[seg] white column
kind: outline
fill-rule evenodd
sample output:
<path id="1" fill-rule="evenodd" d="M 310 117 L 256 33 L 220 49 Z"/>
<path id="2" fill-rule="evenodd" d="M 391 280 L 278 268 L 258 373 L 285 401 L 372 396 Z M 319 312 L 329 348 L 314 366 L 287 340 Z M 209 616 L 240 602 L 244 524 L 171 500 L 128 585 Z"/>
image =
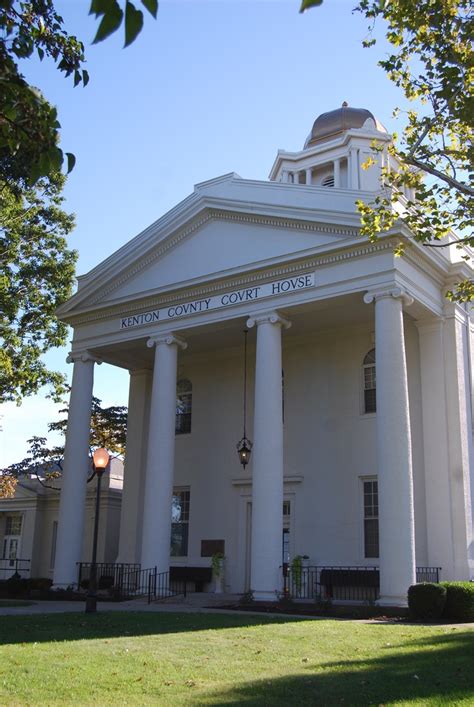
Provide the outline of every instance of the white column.
<path id="1" fill-rule="evenodd" d="M 310 169 L 306 169 L 306 183 L 307 185 L 311 185 L 312 183 L 312 168 L 308 168 Z"/>
<path id="2" fill-rule="evenodd" d="M 446 377 L 443 340 L 443 320 L 438 317 L 416 322 L 419 336 L 423 428 L 427 533 L 428 545 L 428 565 L 442 567 L 443 578 L 453 578 L 453 567 L 454 555 L 449 466 L 448 426 L 446 399 Z"/>
<path id="3" fill-rule="evenodd" d="M 364 300 L 367 304 L 375 300 L 376 399 L 377 462 L 378 468 L 380 560 L 380 604 L 406 604 L 408 587 L 415 582 L 415 545 L 411 438 L 402 302 L 410 305 L 413 300 L 398 287 L 366 293 Z"/>
<path id="4" fill-rule="evenodd" d="M 256 600 L 275 601 L 282 584 L 282 572 L 280 568 L 282 560 L 283 457 L 282 385 L 281 327 L 287 328 L 291 325 L 274 311 L 248 319 L 248 327 L 257 326 L 253 451 L 251 567 L 251 588 Z"/>
<path id="5" fill-rule="evenodd" d="M 282 182 L 284 183 L 288 183 L 289 181 L 289 173 L 287 170 L 283 170 L 282 173 Z"/>
<path id="6" fill-rule="evenodd" d="M 340 188 L 341 184 L 340 175 L 340 159 L 336 159 L 333 163 L 334 173 L 334 187 L 336 188 Z"/>
<path id="7" fill-rule="evenodd" d="M 147 444 L 148 440 L 149 415 L 152 380 L 152 373 L 149 369 L 130 371 L 130 378 L 128 408 L 126 449 L 124 469 L 124 482 L 122 495 L 120 529 L 119 549 L 117 563 L 139 563 L 141 556 L 143 505 Z"/>
<path id="8" fill-rule="evenodd" d="M 297 172 L 293 172 L 293 183 L 295 184 L 299 184 L 299 173 Z"/>
<path id="9" fill-rule="evenodd" d="M 70 397 L 60 501 L 54 576 L 54 587 L 62 587 L 77 584 L 78 572 L 77 562 L 81 561 L 85 510 L 86 486 L 90 464 L 89 455 L 89 445 L 93 382 L 94 362 L 98 360 L 86 353 L 72 354 L 68 357 L 68 362 L 74 361 L 74 365 Z"/>
<path id="10" fill-rule="evenodd" d="M 157 567 L 159 572 L 169 571 L 171 523 L 171 510 L 174 468 L 177 365 L 178 346 L 185 348 L 186 344 L 176 336 L 170 334 L 165 336 L 147 341 L 149 347 L 156 346 L 150 411 L 144 501 L 141 564 L 143 569 Z"/>
<path id="11" fill-rule="evenodd" d="M 349 159 L 350 167 L 349 173 L 350 185 L 351 189 L 359 189 L 359 173 L 358 154 L 358 150 L 352 147 L 349 154 L 350 160 Z"/>
<path id="12" fill-rule="evenodd" d="M 469 318 L 464 305 L 453 303 L 446 303 L 443 330 L 444 360 L 446 380 L 447 427 L 449 451 L 449 468 L 453 524 L 454 564 L 454 580 L 467 580 L 474 571 L 474 550 L 472 509 L 474 481 L 472 442 L 472 414 L 471 410 L 468 349 Z"/>

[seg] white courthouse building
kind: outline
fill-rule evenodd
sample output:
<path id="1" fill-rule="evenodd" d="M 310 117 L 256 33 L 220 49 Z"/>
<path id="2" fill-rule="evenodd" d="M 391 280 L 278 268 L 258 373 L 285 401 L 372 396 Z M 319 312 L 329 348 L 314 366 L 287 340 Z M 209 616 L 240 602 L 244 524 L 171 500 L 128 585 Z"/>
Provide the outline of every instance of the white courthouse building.
<path id="1" fill-rule="evenodd" d="M 225 588 L 232 592 L 253 591 L 255 599 L 272 600 L 282 589 L 282 563 L 297 555 L 308 555 L 310 566 L 379 566 L 381 602 L 403 603 L 418 566 L 440 566 L 442 579 L 470 579 L 474 570 L 472 500 L 474 484 L 472 437 L 472 340 L 468 306 L 447 301 L 444 292 L 460 278 L 473 274 L 458 250 L 417 246 L 402 222 L 373 245 L 361 238 L 356 199 L 370 200 L 379 189 L 380 166 L 394 160 L 384 149 L 371 169 L 362 169 L 375 139 L 388 146 L 390 136 L 369 111 L 345 106 L 318 116 L 301 151 L 279 151 L 267 181 L 248 180 L 231 173 L 196 185 L 192 194 L 82 278 L 77 292 L 58 313 L 74 330 L 70 359 L 74 366 L 53 582 L 58 586 L 77 582 L 77 561 L 90 559 L 82 551 L 88 453 L 88 436 L 95 363 L 105 362 L 130 371 L 128 436 L 117 561 L 165 571 L 171 566 L 210 567 L 209 547 L 225 552 Z M 249 465 L 243 469 L 235 450 L 243 427 L 244 333 L 247 328 L 247 434 L 253 444 Z M 399 240 L 412 242 L 403 258 L 393 256 Z M 410 194 L 400 195 L 401 212 Z"/>

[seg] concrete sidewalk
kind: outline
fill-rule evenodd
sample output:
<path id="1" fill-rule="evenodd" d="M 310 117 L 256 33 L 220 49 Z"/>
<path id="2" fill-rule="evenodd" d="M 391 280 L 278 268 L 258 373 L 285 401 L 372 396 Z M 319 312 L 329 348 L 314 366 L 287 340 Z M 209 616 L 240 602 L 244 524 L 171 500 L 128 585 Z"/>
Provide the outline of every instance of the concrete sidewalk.
<path id="1" fill-rule="evenodd" d="M 149 604 L 146 599 L 139 599 L 121 602 L 99 601 L 97 605 L 97 612 L 120 611 L 161 612 L 184 612 L 188 613 L 205 612 L 212 612 L 213 608 L 237 603 L 241 595 L 231 594 L 191 593 L 184 597 L 175 597 L 153 602 Z M 19 615 L 61 613 L 83 613 L 85 609 L 85 601 L 53 601 L 38 600 L 30 605 L 20 606 L 0 606 L 0 615 Z"/>

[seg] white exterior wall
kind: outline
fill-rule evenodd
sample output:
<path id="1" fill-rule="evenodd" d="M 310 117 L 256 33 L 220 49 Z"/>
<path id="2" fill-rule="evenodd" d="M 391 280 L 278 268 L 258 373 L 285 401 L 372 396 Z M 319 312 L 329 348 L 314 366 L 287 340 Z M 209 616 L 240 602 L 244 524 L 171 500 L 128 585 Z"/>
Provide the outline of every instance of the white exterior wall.
<path id="1" fill-rule="evenodd" d="M 291 501 L 291 555 L 308 554 L 311 564 L 347 565 L 378 564 L 376 559 L 364 559 L 363 535 L 362 478 L 377 476 L 375 441 L 376 414 L 363 414 L 362 362 L 365 355 L 373 346 L 372 327 L 358 327 L 352 330 L 323 332 L 286 343 L 283 333 L 283 366 L 285 377 L 284 466 L 284 498 Z M 171 564 L 210 565 L 210 559 L 200 557 L 201 539 L 225 539 L 226 585 L 230 591 L 244 591 L 246 568 L 247 503 L 251 502 L 251 486 L 248 480 L 252 472 L 252 461 L 245 473 L 240 466 L 235 447 L 242 431 L 242 351 L 230 350 L 194 356 L 189 352 L 181 360 L 179 377 L 191 379 L 193 387 L 192 430 L 190 434 L 177 435 L 174 486 L 190 487 L 189 549 L 187 558 L 171 558 Z M 416 327 L 409 321 L 406 326 L 411 418 L 412 422 L 417 554 L 420 564 L 427 563 L 421 395 L 418 379 L 419 359 Z M 249 368 L 248 399 L 253 400 L 255 348 L 251 343 L 248 353 Z M 253 429 L 252 404 L 250 406 L 246 429 Z"/>

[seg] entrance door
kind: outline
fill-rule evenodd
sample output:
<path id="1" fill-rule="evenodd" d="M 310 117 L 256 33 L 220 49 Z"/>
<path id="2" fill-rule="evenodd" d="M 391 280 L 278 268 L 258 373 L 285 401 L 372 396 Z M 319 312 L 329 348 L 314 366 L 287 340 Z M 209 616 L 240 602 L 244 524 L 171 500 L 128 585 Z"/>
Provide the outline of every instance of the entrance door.
<path id="1" fill-rule="evenodd" d="M 252 525 L 252 502 L 246 502 L 246 525 L 245 568 L 244 589 L 245 593 L 251 590 L 251 547 Z M 282 572 L 284 563 L 289 563 L 290 557 L 290 501 L 285 500 L 283 503 L 282 541 Z"/>
<path id="2" fill-rule="evenodd" d="M 246 525 L 245 566 L 244 591 L 248 593 L 251 589 L 251 578 L 250 574 L 251 560 L 251 547 L 252 525 L 252 503 L 247 501 L 246 506 Z"/>
<path id="3" fill-rule="evenodd" d="M 15 516 L 6 516 L 5 531 L 3 542 L 3 560 L 1 563 L 2 570 L 0 574 L 2 579 L 7 579 L 13 575 L 16 571 L 17 565 L 16 561 L 19 556 L 22 525 L 22 515 Z"/>
<path id="4" fill-rule="evenodd" d="M 4 561 L 2 564 L 2 578 L 7 579 L 15 573 L 16 569 L 16 560 L 18 556 L 20 537 L 18 536 L 5 536 L 3 546 L 3 557 Z"/>

